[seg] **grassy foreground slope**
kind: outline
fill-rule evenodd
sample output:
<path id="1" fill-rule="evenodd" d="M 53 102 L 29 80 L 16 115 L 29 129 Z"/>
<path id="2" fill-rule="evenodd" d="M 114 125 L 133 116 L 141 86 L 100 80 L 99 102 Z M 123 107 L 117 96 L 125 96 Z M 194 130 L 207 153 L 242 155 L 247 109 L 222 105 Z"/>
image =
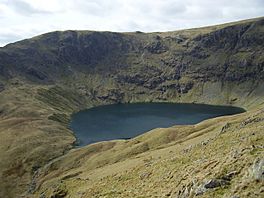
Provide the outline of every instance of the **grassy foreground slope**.
<path id="1" fill-rule="evenodd" d="M 263 154 L 264 100 L 264 18 L 259 18 L 233 23 L 203 28 L 161 33 L 124 33 L 77 31 L 53 32 L 5 46 L 0 51 L 0 197 L 166 197 L 192 197 L 196 196 L 207 197 L 263 197 L 263 172 L 264 158 Z M 249 111 L 243 114 L 212 119 L 193 126 L 177 126 L 165 129 L 156 129 L 131 140 L 103 142 L 72 150 L 75 139 L 73 133 L 68 127 L 71 113 L 97 105 L 125 102 L 150 102 L 187 102 L 241 106 Z"/>

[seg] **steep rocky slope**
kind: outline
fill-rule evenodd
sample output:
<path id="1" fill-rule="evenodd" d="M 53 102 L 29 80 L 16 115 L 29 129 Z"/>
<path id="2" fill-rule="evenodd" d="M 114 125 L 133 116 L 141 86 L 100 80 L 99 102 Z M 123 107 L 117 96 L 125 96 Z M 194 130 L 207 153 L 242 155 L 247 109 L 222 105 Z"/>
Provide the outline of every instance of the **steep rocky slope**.
<path id="1" fill-rule="evenodd" d="M 264 56 L 263 52 L 264 34 L 264 18 L 250 20 L 210 27 L 162 33 L 123 33 L 79 31 L 52 32 L 5 46 L 0 49 L 0 191 L 0 197 L 126 197 L 192 197 L 198 195 L 206 197 L 219 196 L 261 197 L 264 191 L 261 187 L 263 183 L 263 158 Z M 148 101 L 189 102 L 241 106 L 249 111 L 243 114 L 209 120 L 194 126 L 185 126 L 154 130 L 134 139 L 123 141 L 102 142 L 79 149 L 70 150 L 75 142 L 74 135 L 68 127 L 71 113 L 94 106 L 111 103 L 144 102 Z"/>

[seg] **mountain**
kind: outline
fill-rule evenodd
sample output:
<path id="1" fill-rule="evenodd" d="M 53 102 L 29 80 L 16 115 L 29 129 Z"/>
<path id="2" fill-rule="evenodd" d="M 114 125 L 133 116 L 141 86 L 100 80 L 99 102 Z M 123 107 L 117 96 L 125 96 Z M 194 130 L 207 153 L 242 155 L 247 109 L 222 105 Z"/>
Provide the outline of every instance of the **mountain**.
<path id="1" fill-rule="evenodd" d="M 161 32 L 145 33 L 141 32 L 125 33 L 82 31 L 56 31 L 0 47 L 0 186 L 0 197 L 156 197 L 192 197 L 196 196 L 207 197 L 261 197 L 263 193 L 263 178 L 264 76 L 264 17 L 214 26 L 169 32 Z M 211 119 L 192 126 L 177 126 L 164 129 L 156 129 L 130 140 L 122 140 L 96 143 L 82 148 L 75 148 L 74 144 L 76 140 L 69 126 L 71 114 L 80 110 L 104 104 L 129 103 L 135 102 L 169 102 L 198 103 L 239 106 L 247 110 L 247 113 Z"/>

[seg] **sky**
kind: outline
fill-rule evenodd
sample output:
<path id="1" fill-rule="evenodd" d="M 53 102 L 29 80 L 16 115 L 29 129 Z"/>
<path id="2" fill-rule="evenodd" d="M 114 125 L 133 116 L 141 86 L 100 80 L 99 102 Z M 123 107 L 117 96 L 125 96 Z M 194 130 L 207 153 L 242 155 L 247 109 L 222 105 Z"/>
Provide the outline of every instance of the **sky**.
<path id="1" fill-rule="evenodd" d="M 0 0 L 0 47 L 8 43 L 32 37 L 47 32 L 59 30 L 88 30 L 111 31 L 123 32 L 138 31 L 146 32 L 159 31 L 169 31 L 217 24 L 256 17 L 264 16 L 264 0 Z"/>

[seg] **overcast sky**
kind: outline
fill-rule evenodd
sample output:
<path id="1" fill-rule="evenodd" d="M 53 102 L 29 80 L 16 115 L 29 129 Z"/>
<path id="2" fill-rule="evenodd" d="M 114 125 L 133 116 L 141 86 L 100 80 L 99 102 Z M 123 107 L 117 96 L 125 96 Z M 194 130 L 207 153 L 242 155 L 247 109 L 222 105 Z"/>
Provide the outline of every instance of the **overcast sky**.
<path id="1" fill-rule="evenodd" d="M 8 43 L 27 38 L 46 32 L 58 30 L 98 30 L 117 31 L 121 32 L 128 31 L 142 31 L 146 32 L 155 31 L 163 31 L 176 30 L 186 28 L 197 27 L 216 24 L 261 16 L 264 16 L 264 0 L 0 0 L 0 47 Z"/>

